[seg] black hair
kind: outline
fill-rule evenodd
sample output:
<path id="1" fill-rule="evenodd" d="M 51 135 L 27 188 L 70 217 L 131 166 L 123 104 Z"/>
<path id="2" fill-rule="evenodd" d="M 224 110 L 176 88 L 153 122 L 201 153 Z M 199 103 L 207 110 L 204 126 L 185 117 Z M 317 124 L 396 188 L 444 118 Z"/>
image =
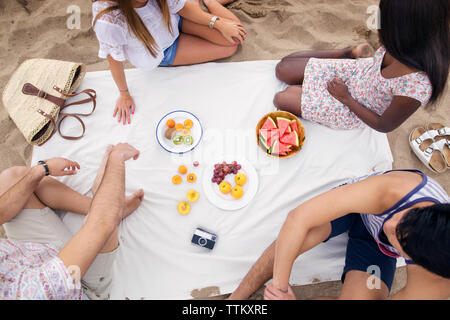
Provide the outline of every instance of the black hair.
<path id="1" fill-rule="evenodd" d="M 381 24 L 379 32 L 380 41 L 388 53 L 403 64 L 426 73 L 431 81 L 433 91 L 430 99 L 430 103 L 435 103 L 444 91 L 449 73 L 449 39 L 449 20 L 450 0 L 380 0 L 380 14 Z"/>
<path id="2" fill-rule="evenodd" d="M 445 278 L 450 279 L 450 204 L 438 204 L 429 207 L 412 209 L 406 213 L 396 228 L 396 235 L 404 252 L 417 264 L 431 272 Z"/>

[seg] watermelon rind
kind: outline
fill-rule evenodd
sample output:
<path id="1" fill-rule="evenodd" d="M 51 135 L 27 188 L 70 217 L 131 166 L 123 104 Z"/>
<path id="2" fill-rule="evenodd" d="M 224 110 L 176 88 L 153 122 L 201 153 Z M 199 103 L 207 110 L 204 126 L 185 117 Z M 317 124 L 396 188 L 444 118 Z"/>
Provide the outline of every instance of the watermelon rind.
<path id="1" fill-rule="evenodd" d="M 271 149 L 267 146 L 267 144 L 266 140 L 261 132 L 260 131 L 259 140 L 261 145 L 267 150 Z"/>
<path id="2" fill-rule="evenodd" d="M 269 151 L 270 154 L 278 154 L 278 150 L 277 152 L 276 147 L 279 143 L 279 140 L 275 140 L 272 145 Z"/>
<path id="3" fill-rule="evenodd" d="M 294 130 L 296 137 L 296 147 L 299 147 L 300 145 L 300 141 L 298 133 L 295 131 Z"/>

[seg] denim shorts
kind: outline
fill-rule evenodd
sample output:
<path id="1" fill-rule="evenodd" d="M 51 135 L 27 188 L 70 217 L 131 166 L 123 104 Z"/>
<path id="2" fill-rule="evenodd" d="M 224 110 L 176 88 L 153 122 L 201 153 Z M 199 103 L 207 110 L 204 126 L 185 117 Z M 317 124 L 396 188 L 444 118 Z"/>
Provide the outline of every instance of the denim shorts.
<path id="1" fill-rule="evenodd" d="M 386 285 L 390 292 L 393 282 L 397 260 L 382 253 L 376 242 L 366 228 L 359 214 L 352 213 L 335 220 L 331 222 L 332 230 L 328 239 L 335 237 L 348 231 L 349 239 L 347 246 L 345 264 L 341 280 L 344 282 L 346 273 L 352 270 L 356 270 L 373 274 L 374 270 L 379 270 L 379 277 Z"/>
<path id="2" fill-rule="evenodd" d="M 178 37 L 171 46 L 164 50 L 164 57 L 162 61 L 159 66 L 171 66 L 173 63 L 175 59 L 177 51 L 178 45 L 179 37 Z M 183 17 L 180 16 L 180 21 L 179 19 L 178 27 L 181 34 Z"/>

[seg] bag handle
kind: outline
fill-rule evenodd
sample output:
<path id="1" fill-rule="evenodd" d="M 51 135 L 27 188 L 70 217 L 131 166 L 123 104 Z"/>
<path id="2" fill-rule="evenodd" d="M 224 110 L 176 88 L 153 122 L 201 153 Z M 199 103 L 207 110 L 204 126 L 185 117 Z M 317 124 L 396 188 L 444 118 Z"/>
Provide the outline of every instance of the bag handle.
<path id="1" fill-rule="evenodd" d="M 77 93 L 71 94 L 66 94 L 63 90 L 56 86 L 52 88 L 67 98 L 75 97 L 81 94 L 87 94 L 89 98 L 65 105 L 66 100 L 47 93 L 39 89 L 30 83 L 26 83 L 22 88 L 22 92 L 27 95 L 33 95 L 47 100 L 59 106 L 60 108 L 60 120 L 57 125 L 55 118 L 40 109 L 37 112 L 48 119 L 52 123 L 53 127 L 50 137 L 44 142 L 38 145 L 41 146 L 53 136 L 57 130 L 61 137 L 67 140 L 79 140 L 85 135 L 86 128 L 84 123 L 80 117 L 85 117 L 90 115 L 96 110 L 96 91 L 92 89 L 86 89 Z M 68 117 L 72 117 L 80 122 L 83 131 L 81 135 L 77 137 L 68 136 L 61 134 L 61 122 Z M 62 110 L 73 105 L 79 105 L 93 101 L 93 107 L 91 113 L 63 113 Z"/>
<path id="2" fill-rule="evenodd" d="M 66 113 L 60 112 L 60 118 L 57 130 L 61 137 L 67 140 L 78 140 L 82 138 L 85 134 L 86 128 L 84 123 L 80 117 L 86 117 L 90 115 L 95 111 L 96 107 L 96 91 L 92 89 L 86 89 L 74 94 L 67 94 L 61 89 L 56 86 L 52 88 L 64 96 L 68 98 L 74 97 L 84 93 L 89 96 L 89 98 L 82 100 L 77 101 L 66 105 L 63 105 L 60 109 L 60 111 L 70 106 L 75 105 L 79 105 L 87 103 L 93 101 L 93 107 L 90 113 Z M 80 122 L 83 131 L 81 135 L 77 137 L 67 136 L 62 134 L 61 129 L 62 121 L 69 117 L 74 118 Z"/>

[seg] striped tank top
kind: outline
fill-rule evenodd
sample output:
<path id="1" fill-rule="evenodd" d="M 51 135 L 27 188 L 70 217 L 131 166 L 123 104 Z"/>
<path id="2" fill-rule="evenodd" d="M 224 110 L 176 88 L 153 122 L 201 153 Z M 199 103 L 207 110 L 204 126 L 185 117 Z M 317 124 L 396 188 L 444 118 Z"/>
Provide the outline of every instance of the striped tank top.
<path id="1" fill-rule="evenodd" d="M 367 230 L 373 237 L 382 252 L 391 257 L 398 258 L 402 256 L 393 246 L 380 240 L 380 235 L 383 229 L 384 223 L 397 213 L 409 208 L 414 205 L 421 202 L 433 202 L 437 204 L 443 204 L 450 203 L 450 197 L 446 192 L 437 182 L 420 171 L 416 170 L 392 170 L 384 172 L 379 172 L 356 179 L 351 182 L 354 183 L 366 179 L 370 177 L 384 174 L 395 171 L 401 171 L 414 172 L 420 174 L 423 182 L 406 195 L 397 203 L 392 207 L 381 214 L 360 214 L 361 218 Z M 406 259 L 407 264 L 413 264 L 413 262 Z"/>

